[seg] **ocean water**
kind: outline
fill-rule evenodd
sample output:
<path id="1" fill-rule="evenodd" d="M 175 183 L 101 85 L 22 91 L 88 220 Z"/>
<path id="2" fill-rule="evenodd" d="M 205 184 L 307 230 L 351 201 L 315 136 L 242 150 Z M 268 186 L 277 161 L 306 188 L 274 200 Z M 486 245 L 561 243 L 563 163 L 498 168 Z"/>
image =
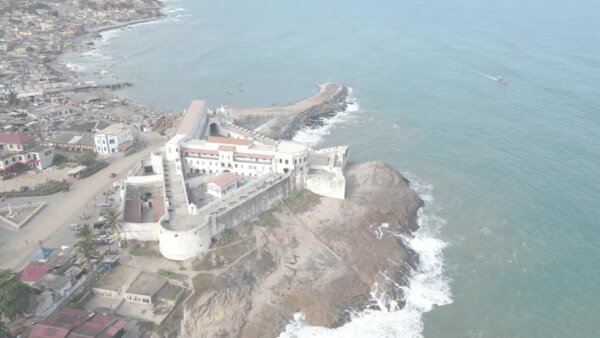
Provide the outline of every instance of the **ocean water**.
<path id="1" fill-rule="evenodd" d="M 128 81 L 136 84 L 122 92 L 125 97 L 181 112 L 192 98 L 206 98 L 214 108 L 226 101 L 240 108 L 286 104 L 316 93 L 318 83 L 337 81 L 352 88 L 351 108 L 318 130 L 303 130 L 296 138 L 321 146 L 349 143 L 352 161 L 380 160 L 388 162 L 406 174 L 427 203 L 420 217 L 421 230 L 405 241 L 421 254 L 423 262 L 406 291 L 407 307 L 398 310 L 386 297 L 374 297 L 373 303 L 383 302 L 383 310 L 366 309 L 343 327 L 333 330 L 305 325 L 300 312 L 281 336 L 293 337 L 600 337 L 600 192 L 600 44 L 600 4 L 596 1 L 537 0 L 355 1 L 232 1 L 181 0 L 167 2 L 167 17 L 156 22 L 104 33 L 97 50 L 86 55 L 68 54 L 63 60 L 96 81 Z M 506 87 L 489 78 L 500 75 L 509 81 Z"/>

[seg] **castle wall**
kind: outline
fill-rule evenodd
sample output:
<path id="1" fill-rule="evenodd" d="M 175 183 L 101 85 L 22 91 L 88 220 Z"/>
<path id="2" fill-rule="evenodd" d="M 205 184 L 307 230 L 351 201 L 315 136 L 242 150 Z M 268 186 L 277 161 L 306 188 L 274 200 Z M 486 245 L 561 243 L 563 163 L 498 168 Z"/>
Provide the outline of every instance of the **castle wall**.
<path id="1" fill-rule="evenodd" d="M 214 221 L 215 225 L 213 236 L 221 232 L 225 229 L 232 228 L 245 221 L 260 214 L 261 213 L 276 206 L 281 201 L 289 197 L 292 190 L 291 177 L 287 177 L 279 182 L 252 197 L 235 207 L 216 215 Z"/>
<path id="2" fill-rule="evenodd" d="M 154 173 L 159 174 L 163 174 L 164 170 L 163 165 L 164 165 L 163 160 L 163 155 L 159 153 L 151 152 L 151 162 L 152 168 Z"/>
<path id="3" fill-rule="evenodd" d="M 210 247 L 212 237 L 209 224 L 205 220 L 204 223 L 190 229 L 182 230 L 174 230 L 163 228 L 160 229 L 159 242 L 159 249 L 161 253 L 165 258 L 173 260 L 185 260 L 196 256 Z"/>
<path id="4" fill-rule="evenodd" d="M 345 177 L 341 174 L 330 173 L 322 171 L 315 172 L 311 171 L 305 181 L 305 188 L 315 193 L 323 196 L 341 199 L 345 199 Z"/>
<path id="5" fill-rule="evenodd" d="M 161 227 L 160 222 L 150 223 L 137 223 L 122 222 L 120 225 L 120 234 L 122 239 L 127 240 L 150 241 L 158 241 Z"/>

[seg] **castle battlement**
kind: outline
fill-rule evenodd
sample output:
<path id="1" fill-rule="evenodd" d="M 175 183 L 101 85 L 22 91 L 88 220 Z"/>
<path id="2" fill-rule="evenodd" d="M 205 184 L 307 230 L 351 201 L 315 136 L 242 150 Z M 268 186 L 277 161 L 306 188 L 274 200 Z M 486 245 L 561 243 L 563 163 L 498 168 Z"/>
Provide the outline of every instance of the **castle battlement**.
<path id="1" fill-rule="evenodd" d="M 194 100 L 185 112 L 175 134 L 165 145 L 162 151 L 152 153 L 150 160 L 141 161 L 131 170 L 125 182 L 122 227 L 121 236 L 126 239 L 151 240 L 158 241 L 161 254 L 167 258 L 175 260 L 185 260 L 196 256 L 209 248 L 212 238 L 220 233 L 264 212 L 290 196 L 291 192 L 306 188 L 318 194 L 343 199 L 345 195 L 345 181 L 343 170 L 346 164 L 348 147 L 344 146 L 315 150 L 301 143 L 288 140 L 275 140 L 234 124 L 228 110 L 223 107 L 214 111 L 208 111 L 205 106 L 206 101 Z"/>

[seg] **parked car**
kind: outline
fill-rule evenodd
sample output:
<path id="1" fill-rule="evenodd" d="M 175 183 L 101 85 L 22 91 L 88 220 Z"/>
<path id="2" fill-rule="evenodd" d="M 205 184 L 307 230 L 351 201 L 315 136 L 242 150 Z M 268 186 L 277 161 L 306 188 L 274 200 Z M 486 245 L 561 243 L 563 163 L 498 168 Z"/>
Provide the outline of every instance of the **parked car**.
<path id="1" fill-rule="evenodd" d="M 82 226 L 81 224 L 75 223 L 74 224 L 70 224 L 69 227 L 72 230 L 79 230 Z"/>
<path id="2" fill-rule="evenodd" d="M 116 173 L 112 173 L 108 176 L 111 178 L 114 178 L 118 175 Z"/>
<path id="3" fill-rule="evenodd" d="M 101 215 L 98 219 L 98 222 L 102 222 L 105 223 L 109 220 L 108 219 L 105 215 Z"/>
<path id="4" fill-rule="evenodd" d="M 101 208 L 109 208 L 113 206 L 112 203 L 106 202 L 102 203 L 100 203 L 99 206 Z"/>

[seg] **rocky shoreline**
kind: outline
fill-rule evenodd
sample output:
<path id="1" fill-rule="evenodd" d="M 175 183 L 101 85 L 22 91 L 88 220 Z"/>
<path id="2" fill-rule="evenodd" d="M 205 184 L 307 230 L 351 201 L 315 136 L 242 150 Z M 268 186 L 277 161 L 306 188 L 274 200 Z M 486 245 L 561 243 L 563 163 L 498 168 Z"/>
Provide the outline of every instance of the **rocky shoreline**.
<path id="1" fill-rule="evenodd" d="M 278 337 L 297 312 L 303 313 L 307 324 L 336 328 L 349 320 L 349 311 L 358 311 L 379 306 L 370 300 L 372 292 L 389 300 L 384 306 L 392 306 L 392 301 L 401 303 L 403 298 L 402 287 L 406 285 L 418 262 L 418 256 L 404 244 L 396 234 L 412 232 L 417 229 L 417 213 L 424 203 L 410 187 L 408 181 L 395 169 L 383 162 L 350 164 L 347 170 L 347 199 L 341 200 L 321 197 L 305 191 L 289 199 L 276 209 L 264 213 L 255 220 L 241 225 L 235 231 L 241 240 L 201 255 L 194 263 L 194 268 L 206 281 L 196 287 L 196 291 L 168 321 L 151 334 L 156 337 Z"/>
<path id="2" fill-rule="evenodd" d="M 314 129 L 323 126 L 325 120 L 335 117 L 339 113 L 345 111 L 347 108 L 348 87 L 343 86 L 341 90 L 332 97 L 297 114 L 292 120 L 288 127 L 284 128 L 280 134 L 280 139 L 291 139 L 295 136 L 297 132 L 304 128 Z"/>
<path id="3" fill-rule="evenodd" d="M 320 85 L 320 91 L 314 96 L 287 106 L 279 107 L 244 109 L 233 110 L 236 123 L 246 128 L 255 130 L 273 139 L 292 139 L 296 133 L 303 128 L 317 128 L 323 125 L 325 120 L 333 117 L 339 113 L 345 111 L 347 107 L 348 88 L 340 84 L 331 82 Z"/>

